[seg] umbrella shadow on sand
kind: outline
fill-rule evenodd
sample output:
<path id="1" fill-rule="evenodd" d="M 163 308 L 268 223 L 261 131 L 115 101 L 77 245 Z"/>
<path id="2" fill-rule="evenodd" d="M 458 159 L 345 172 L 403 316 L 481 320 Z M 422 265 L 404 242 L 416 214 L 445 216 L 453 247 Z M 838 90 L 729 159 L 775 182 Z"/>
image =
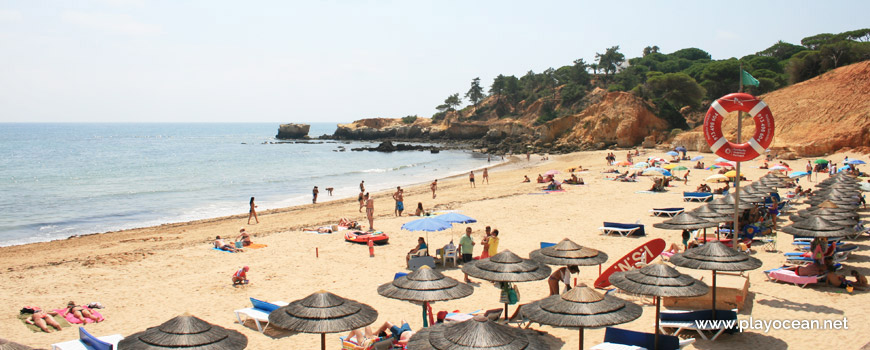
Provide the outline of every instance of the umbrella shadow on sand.
<path id="1" fill-rule="evenodd" d="M 844 311 L 825 305 L 806 303 L 800 303 L 764 294 L 758 292 L 757 295 L 762 295 L 769 298 L 760 299 L 756 302 L 760 305 L 776 308 L 782 308 L 797 311 L 843 315 Z"/>
<path id="2" fill-rule="evenodd" d="M 562 349 L 566 343 L 560 339 L 546 332 L 542 331 L 535 330 L 539 335 L 540 339 L 542 339 L 545 344 L 549 346 L 550 349 Z"/>

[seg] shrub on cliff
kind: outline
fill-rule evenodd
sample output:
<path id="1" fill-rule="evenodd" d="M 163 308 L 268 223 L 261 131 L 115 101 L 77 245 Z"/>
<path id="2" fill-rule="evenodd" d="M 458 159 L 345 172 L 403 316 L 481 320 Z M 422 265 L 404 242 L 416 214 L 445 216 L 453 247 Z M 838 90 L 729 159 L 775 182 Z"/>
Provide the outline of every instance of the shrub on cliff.
<path id="1" fill-rule="evenodd" d="M 411 124 L 415 122 L 417 120 L 418 116 L 414 115 L 409 115 L 405 117 L 404 117 L 401 119 L 404 124 Z"/>

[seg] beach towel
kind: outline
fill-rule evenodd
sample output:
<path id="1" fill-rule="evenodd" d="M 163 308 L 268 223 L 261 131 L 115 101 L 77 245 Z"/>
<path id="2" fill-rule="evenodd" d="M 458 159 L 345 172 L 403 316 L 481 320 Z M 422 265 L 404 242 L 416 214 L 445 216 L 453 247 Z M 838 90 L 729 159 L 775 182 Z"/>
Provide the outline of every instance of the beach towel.
<path id="1" fill-rule="evenodd" d="M 82 321 L 77 318 L 71 313 L 66 312 L 69 309 L 56 309 L 52 311 L 57 312 L 64 317 L 64 319 L 70 323 L 75 324 L 82 324 Z M 98 312 L 89 308 L 85 307 L 87 309 L 91 311 L 91 313 L 99 318 L 99 321 L 105 321 L 104 317 Z M 88 324 L 90 323 L 94 323 L 93 319 L 86 318 L 84 323 Z"/>
<path id="2" fill-rule="evenodd" d="M 229 251 L 224 250 L 214 247 L 211 249 L 216 250 L 222 252 L 233 253 L 235 252 Z"/>
<path id="3" fill-rule="evenodd" d="M 646 190 L 642 191 L 637 191 L 634 193 L 647 194 L 655 194 L 664 193 L 663 191 L 657 192 L 658 191 L 653 191 Z"/>
<path id="4" fill-rule="evenodd" d="M 267 245 L 263 244 L 253 244 L 253 243 L 243 248 L 254 249 L 259 249 L 263 248 L 268 247 Z"/>
<path id="5" fill-rule="evenodd" d="M 566 192 L 566 190 L 564 189 L 552 190 L 548 190 L 544 189 L 546 190 L 542 190 L 546 193 L 564 192 Z"/>
<path id="6" fill-rule="evenodd" d="M 27 328 L 34 332 L 43 332 L 38 326 L 29 324 L 25 320 L 31 316 L 31 314 L 20 313 L 18 317 L 21 322 L 24 323 Z M 63 316 L 57 315 L 49 315 L 57 321 L 60 326 L 64 329 L 72 326 Z M 49 326 L 50 328 L 54 327 Z"/>

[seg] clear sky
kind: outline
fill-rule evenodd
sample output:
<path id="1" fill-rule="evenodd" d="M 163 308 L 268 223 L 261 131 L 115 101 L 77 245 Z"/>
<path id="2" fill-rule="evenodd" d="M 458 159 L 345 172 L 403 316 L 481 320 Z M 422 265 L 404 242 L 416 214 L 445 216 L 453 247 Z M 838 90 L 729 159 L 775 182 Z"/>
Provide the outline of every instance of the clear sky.
<path id="1" fill-rule="evenodd" d="M 744 56 L 767 48 L 779 40 L 798 44 L 801 38 L 820 33 L 837 33 L 869 26 L 870 1 L 472 1 L 265 1 L 101 0 L 85 1 L 0 0 L 0 122 L 346 122 L 367 117 L 430 116 L 450 93 L 465 94 L 473 78 L 480 77 L 487 90 L 496 74 L 517 75 L 568 65 L 578 57 L 592 63 L 595 53 L 618 44 L 627 58 L 640 56 L 644 47 L 657 44 L 664 54 L 693 46 L 707 51 L 716 59 Z"/>

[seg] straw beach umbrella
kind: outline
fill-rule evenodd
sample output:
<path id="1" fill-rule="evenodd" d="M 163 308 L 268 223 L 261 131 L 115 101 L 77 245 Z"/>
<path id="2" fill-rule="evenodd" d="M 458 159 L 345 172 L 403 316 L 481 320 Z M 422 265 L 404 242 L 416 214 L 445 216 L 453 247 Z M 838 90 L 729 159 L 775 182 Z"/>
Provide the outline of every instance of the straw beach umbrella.
<path id="1" fill-rule="evenodd" d="M 820 209 L 815 211 L 802 211 L 803 214 L 799 213 L 790 215 L 789 219 L 796 222 L 812 218 L 817 216 L 830 221 L 835 224 L 842 226 L 854 226 L 858 224 L 858 221 L 853 217 L 858 216 L 854 213 L 844 212 L 834 212 L 829 209 Z"/>
<path id="2" fill-rule="evenodd" d="M 584 328 L 589 327 L 599 327 L 608 326 L 630 322 L 640 317 L 643 309 L 637 305 L 609 295 L 604 295 L 586 286 L 578 286 L 560 295 L 553 295 L 546 298 L 526 305 L 522 307 L 523 315 L 527 317 L 532 321 L 558 327 L 579 328 L 579 348 L 583 349 L 584 339 Z"/>
<path id="3" fill-rule="evenodd" d="M 728 247 L 722 243 L 717 241 L 713 241 L 694 248 L 689 249 L 681 253 L 674 254 L 669 261 L 675 265 L 694 269 L 707 270 L 712 270 L 712 307 L 714 320 L 716 313 L 716 271 L 744 271 L 753 270 L 761 267 L 762 263 L 759 259 L 746 255 Z"/>
<path id="4" fill-rule="evenodd" d="M 659 321 L 661 297 L 693 297 L 705 295 L 709 292 L 709 288 L 706 284 L 687 275 L 683 275 L 673 268 L 664 264 L 650 264 L 640 269 L 622 272 L 617 272 L 610 276 L 609 280 L 612 285 L 629 293 L 654 296 L 656 300 L 655 344 L 658 348 Z"/>
<path id="5" fill-rule="evenodd" d="M 34 348 L 17 343 L 9 341 L 10 340 L 0 339 L 0 350 L 34 350 Z"/>
<path id="6" fill-rule="evenodd" d="M 452 300 L 467 297 L 473 293 L 473 287 L 446 276 L 424 265 L 410 274 L 398 278 L 388 283 L 382 285 L 378 287 L 378 294 L 385 297 L 402 300 L 423 303 L 423 307 L 424 327 L 426 327 L 426 304 L 430 302 Z"/>
<path id="7" fill-rule="evenodd" d="M 814 216 L 807 219 L 795 222 L 790 225 L 783 227 L 782 231 L 786 233 L 798 236 L 819 237 L 843 237 L 854 233 L 854 229 L 850 226 L 844 226 L 818 216 Z"/>
<path id="8" fill-rule="evenodd" d="M 341 332 L 359 328 L 369 325 L 377 319 L 379 313 L 368 305 L 344 298 L 325 291 L 319 291 L 302 299 L 294 301 L 287 305 L 277 309 L 269 314 L 269 323 L 283 329 L 305 333 L 321 333 L 321 349 L 325 350 L 325 334 Z"/>
<path id="9" fill-rule="evenodd" d="M 666 220 L 661 223 L 657 223 L 653 224 L 653 227 L 669 230 L 687 230 L 704 229 L 704 241 L 706 241 L 706 228 L 711 227 L 718 227 L 719 223 L 702 218 L 688 212 L 683 212 L 670 219 Z"/>
<path id="10" fill-rule="evenodd" d="M 209 323 L 192 315 L 186 314 L 169 320 L 160 325 L 126 337 L 118 343 L 118 349 L 141 350 L 176 349 L 183 348 L 223 350 L 236 350 L 246 348 L 248 340 L 246 336 L 234 330 L 230 330 Z"/>
<path id="11" fill-rule="evenodd" d="M 521 329 L 499 324 L 482 316 L 476 316 L 468 320 L 461 322 L 442 323 L 416 332 L 409 340 L 407 348 L 417 350 L 437 349 L 442 350 L 450 349 L 465 350 L 481 349 L 502 350 L 544 350 L 550 348 L 535 331 Z"/>
<path id="12" fill-rule="evenodd" d="M 586 247 L 581 246 L 566 238 L 559 243 L 553 246 L 548 247 L 535 250 L 530 253 L 531 259 L 544 264 L 564 266 L 572 265 L 585 266 L 599 265 L 607 261 L 608 257 L 606 253 Z"/>
<path id="13" fill-rule="evenodd" d="M 477 260 L 467 263 L 463 266 L 462 271 L 470 276 L 493 282 L 523 282 L 541 280 L 546 279 L 551 274 L 551 267 L 533 260 L 521 258 L 509 250 L 505 250 L 495 255 L 485 259 Z M 508 304 L 505 302 L 505 319 L 508 319 Z"/>

